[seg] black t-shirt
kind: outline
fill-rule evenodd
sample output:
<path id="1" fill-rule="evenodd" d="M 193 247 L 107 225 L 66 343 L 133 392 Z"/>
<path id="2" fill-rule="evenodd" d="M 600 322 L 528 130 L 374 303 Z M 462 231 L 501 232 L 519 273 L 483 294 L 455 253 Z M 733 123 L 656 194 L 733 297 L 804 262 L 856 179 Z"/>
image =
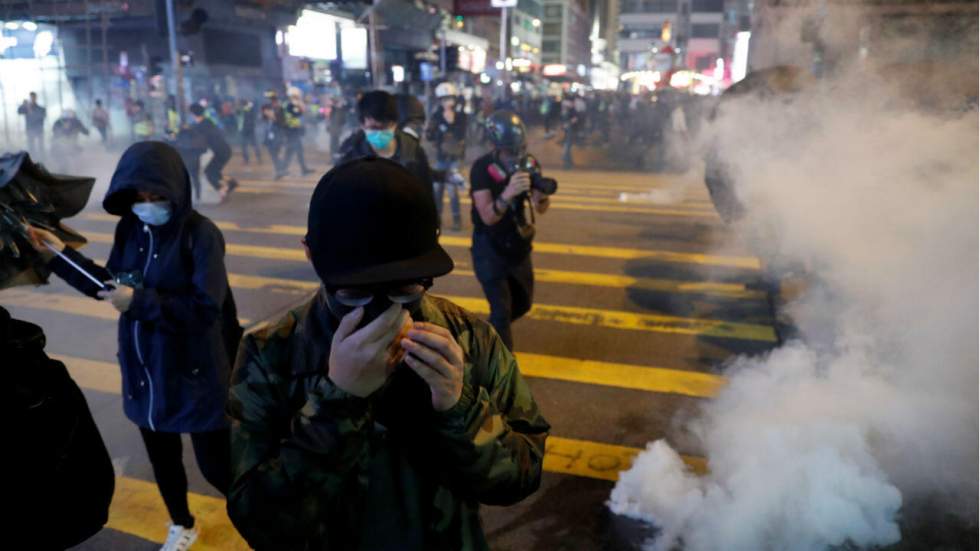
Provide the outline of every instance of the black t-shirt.
<path id="1" fill-rule="evenodd" d="M 493 151 L 477 159 L 472 166 L 470 171 L 471 191 L 470 190 L 471 199 L 475 192 L 482 190 L 490 190 L 494 201 L 499 197 L 506 187 L 508 179 L 505 175 L 499 182 L 490 175 L 490 165 L 495 162 L 495 157 Z M 480 216 L 476 206 L 475 201 L 473 201 L 471 210 L 472 222 L 474 227 L 474 231 L 484 231 L 488 228 Z M 499 172 L 503 175 L 503 170 Z"/>

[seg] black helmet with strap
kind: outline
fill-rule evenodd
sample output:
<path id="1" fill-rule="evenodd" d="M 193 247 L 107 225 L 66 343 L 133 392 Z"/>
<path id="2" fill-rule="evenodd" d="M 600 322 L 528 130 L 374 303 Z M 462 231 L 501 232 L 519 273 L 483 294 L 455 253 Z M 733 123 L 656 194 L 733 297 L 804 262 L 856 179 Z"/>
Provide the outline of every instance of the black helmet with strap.
<path id="1" fill-rule="evenodd" d="M 508 110 L 498 110 L 488 117 L 486 124 L 487 135 L 496 148 L 522 152 L 526 148 L 527 134 L 522 119 L 515 113 Z"/>

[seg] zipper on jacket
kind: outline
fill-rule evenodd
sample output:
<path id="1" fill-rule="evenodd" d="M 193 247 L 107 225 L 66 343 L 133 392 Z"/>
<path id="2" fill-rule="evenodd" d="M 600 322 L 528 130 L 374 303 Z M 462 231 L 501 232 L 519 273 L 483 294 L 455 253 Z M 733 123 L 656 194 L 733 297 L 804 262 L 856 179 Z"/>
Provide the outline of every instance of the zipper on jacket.
<path id="1" fill-rule="evenodd" d="M 144 360 L 141 349 L 139 337 L 139 330 L 140 324 L 139 320 L 134 320 L 134 343 L 138 359 L 140 363 L 149 386 L 148 422 L 150 429 L 155 431 L 155 426 L 153 422 L 152 416 L 154 400 L 154 393 L 153 382 Z M 149 266 L 154 253 L 153 248 L 153 233 L 145 223 L 142 230 L 149 236 L 149 246 L 147 254 L 147 259 L 143 271 L 143 279 L 145 281 Z"/>

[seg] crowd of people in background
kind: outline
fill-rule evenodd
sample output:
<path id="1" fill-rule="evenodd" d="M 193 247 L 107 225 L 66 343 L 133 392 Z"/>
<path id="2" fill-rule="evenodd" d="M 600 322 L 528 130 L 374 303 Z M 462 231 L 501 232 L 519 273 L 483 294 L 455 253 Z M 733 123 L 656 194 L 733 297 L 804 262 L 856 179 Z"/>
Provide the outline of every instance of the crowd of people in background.
<path id="1" fill-rule="evenodd" d="M 284 94 L 270 89 L 260 98 L 238 97 L 200 97 L 192 100 L 182 118 L 178 113 L 176 100 L 172 95 L 163 101 L 126 100 L 123 106 L 125 128 L 113 128 L 113 118 L 101 99 L 96 99 L 86 118 L 66 108 L 50 127 L 50 141 L 46 140 L 48 124 L 47 111 L 33 92 L 17 111 L 23 116 L 28 151 L 57 171 L 68 172 L 92 127 L 102 147 L 113 151 L 135 142 L 156 139 L 170 143 L 179 151 L 191 174 L 195 200 L 202 200 L 202 177 L 222 202 L 235 188 L 238 182 L 224 176 L 223 169 L 236 153 L 246 169 L 269 162 L 276 181 L 293 172 L 303 177 L 313 172 L 306 159 L 313 143 L 335 163 L 350 153 L 351 146 L 365 147 L 364 132 L 375 129 L 360 120 L 357 107 L 366 92 L 334 87 L 314 95 L 290 86 Z M 660 171 L 685 171 L 689 166 L 691 136 L 698 130 L 707 100 L 670 89 L 637 93 L 594 90 L 570 85 L 541 94 L 531 86 L 521 85 L 516 93 L 509 87 L 467 88 L 448 81 L 433 87 L 430 98 L 395 92 L 395 113 L 389 123 L 427 148 L 434 172 L 442 176 L 433 179 L 433 194 L 441 219 L 443 198 L 448 195 L 453 231 L 461 227 L 459 194 L 466 181 L 458 173 L 464 162 L 489 142 L 484 129 L 489 116 L 498 109 L 514 111 L 545 140 L 552 140 L 560 147 L 563 169 L 575 168 L 577 152 L 586 147 L 603 148 L 615 162 L 633 169 Z M 352 143 L 359 131 L 362 135 L 362 144 Z M 210 158 L 202 165 L 201 158 L 210 152 Z"/>

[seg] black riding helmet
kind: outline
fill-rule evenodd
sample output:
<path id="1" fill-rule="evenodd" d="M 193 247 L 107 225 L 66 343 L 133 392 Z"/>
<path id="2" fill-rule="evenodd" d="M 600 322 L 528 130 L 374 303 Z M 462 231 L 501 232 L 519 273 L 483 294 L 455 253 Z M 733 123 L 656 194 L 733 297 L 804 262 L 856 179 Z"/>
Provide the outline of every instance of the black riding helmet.
<path id="1" fill-rule="evenodd" d="M 447 274 L 453 269 L 453 261 L 438 243 L 438 225 L 435 206 L 422 181 L 396 162 L 372 156 L 338 165 L 321 178 L 313 193 L 310 204 L 306 239 L 317 274 L 328 289 L 352 286 L 368 286 L 382 283 L 430 279 Z"/>
<path id="2" fill-rule="evenodd" d="M 506 110 L 497 110 L 486 121 L 486 131 L 491 142 L 499 149 L 506 149 L 511 151 L 520 152 L 526 150 L 526 141 L 527 135 L 525 127 L 520 117 L 512 111 Z"/>

